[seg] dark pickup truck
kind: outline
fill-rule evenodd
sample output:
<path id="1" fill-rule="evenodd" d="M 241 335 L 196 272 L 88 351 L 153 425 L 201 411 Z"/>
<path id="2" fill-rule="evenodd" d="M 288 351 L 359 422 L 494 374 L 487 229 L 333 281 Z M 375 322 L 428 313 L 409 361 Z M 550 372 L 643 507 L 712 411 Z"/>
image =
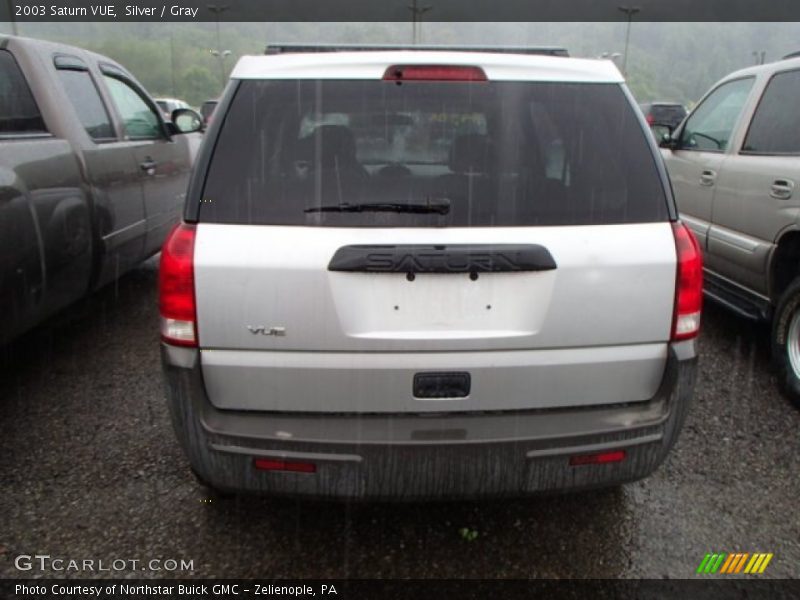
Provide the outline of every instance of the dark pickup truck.
<path id="1" fill-rule="evenodd" d="M 129 72 L 111 59 L 73 47 L 25 38 L 0 36 L 0 344 L 7 342 L 65 306 L 114 279 L 159 250 L 166 235 L 180 217 L 196 140 L 185 134 L 201 129 L 201 117 L 192 111 L 179 110 L 167 124 L 151 97 Z"/>

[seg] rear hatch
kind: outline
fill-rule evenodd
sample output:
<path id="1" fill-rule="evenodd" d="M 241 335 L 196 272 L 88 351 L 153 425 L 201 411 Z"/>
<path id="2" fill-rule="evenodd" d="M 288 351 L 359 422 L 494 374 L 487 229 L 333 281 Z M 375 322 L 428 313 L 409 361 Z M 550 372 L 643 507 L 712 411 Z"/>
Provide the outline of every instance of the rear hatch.
<path id="1" fill-rule="evenodd" d="M 198 325 L 204 379 L 212 402 L 221 408 L 337 412 L 390 412 L 545 408 L 643 400 L 653 396 L 664 371 L 675 293 L 675 247 L 663 185 L 634 110 L 619 84 L 502 81 L 257 79 L 240 81 L 220 127 L 200 201 L 194 259 Z M 468 373 L 472 381 L 466 397 L 451 404 L 420 402 L 412 386 L 416 374 L 429 372 Z"/>

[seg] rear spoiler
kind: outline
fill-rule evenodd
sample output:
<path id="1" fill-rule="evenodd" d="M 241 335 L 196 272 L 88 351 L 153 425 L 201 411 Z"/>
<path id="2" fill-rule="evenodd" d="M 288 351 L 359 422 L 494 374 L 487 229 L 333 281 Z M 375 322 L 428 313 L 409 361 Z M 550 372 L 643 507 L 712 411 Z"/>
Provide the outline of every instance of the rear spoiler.
<path id="1" fill-rule="evenodd" d="M 292 53 L 339 52 L 372 51 L 398 51 L 403 50 L 426 51 L 447 51 L 500 53 L 555 56 L 562 57 L 569 57 L 568 51 L 562 47 L 503 46 L 468 46 L 446 45 L 382 44 L 353 45 L 347 44 L 310 44 L 278 43 L 266 45 L 264 54 L 269 55 Z"/>

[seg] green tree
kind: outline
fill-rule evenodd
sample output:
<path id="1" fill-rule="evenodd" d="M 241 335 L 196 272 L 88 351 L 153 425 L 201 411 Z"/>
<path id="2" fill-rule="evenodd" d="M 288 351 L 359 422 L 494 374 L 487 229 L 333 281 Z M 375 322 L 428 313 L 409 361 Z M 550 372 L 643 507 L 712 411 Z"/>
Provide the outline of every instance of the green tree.
<path id="1" fill-rule="evenodd" d="M 219 90 L 219 79 L 212 74 L 209 69 L 203 66 L 193 66 L 186 69 L 180 78 L 178 86 L 178 95 L 192 105 L 199 106 L 203 101 L 215 98 Z"/>

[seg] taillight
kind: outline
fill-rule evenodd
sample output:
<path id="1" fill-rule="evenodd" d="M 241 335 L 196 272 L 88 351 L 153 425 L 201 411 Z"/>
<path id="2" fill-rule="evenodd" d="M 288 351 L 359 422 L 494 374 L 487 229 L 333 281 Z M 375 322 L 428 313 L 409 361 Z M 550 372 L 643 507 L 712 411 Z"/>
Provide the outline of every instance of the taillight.
<path id="1" fill-rule="evenodd" d="M 646 117 L 646 121 L 648 124 L 649 125 L 653 125 L 653 124 L 655 120 L 653 115 L 651 114 L 647 114 Z"/>
<path id="2" fill-rule="evenodd" d="M 677 267 L 675 309 L 671 339 L 675 341 L 692 338 L 699 333 L 702 304 L 702 286 L 703 282 L 702 257 L 700 249 L 695 237 L 689 229 L 681 222 L 676 222 L 672 224 L 677 254 Z"/>
<path id="3" fill-rule="evenodd" d="M 421 65 L 396 65 L 388 67 L 383 75 L 384 80 L 401 82 L 403 81 L 487 81 L 486 75 L 482 68 L 474 66 Z"/>
<path id="4" fill-rule="evenodd" d="M 193 263 L 196 228 L 194 224 L 181 223 L 174 228 L 165 241 L 161 254 L 159 276 L 159 302 L 162 340 L 169 344 L 193 347 L 197 345 L 196 310 Z"/>

